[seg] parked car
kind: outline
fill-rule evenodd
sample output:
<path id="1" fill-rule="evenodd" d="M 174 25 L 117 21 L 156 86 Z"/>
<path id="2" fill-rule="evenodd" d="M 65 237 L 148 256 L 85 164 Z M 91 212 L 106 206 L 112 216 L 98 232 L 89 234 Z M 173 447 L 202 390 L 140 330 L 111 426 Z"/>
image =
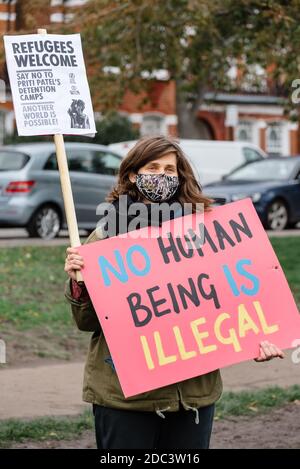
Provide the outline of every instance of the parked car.
<path id="1" fill-rule="evenodd" d="M 223 178 L 222 182 L 212 183 L 204 186 L 204 192 L 209 196 L 224 199 L 228 202 L 234 201 L 248 197 L 252 199 L 253 203 L 262 222 L 266 228 L 273 230 L 282 230 L 287 227 L 296 225 L 300 220 L 300 156 L 295 156 L 291 157 L 270 157 L 266 160 L 259 161 L 246 164 L 236 169 Z"/>
<path id="2" fill-rule="evenodd" d="M 22 227 L 26 228 L 30 236 L 50 239 L 58 235 L 60 229 L 66 227 L 64 209 L 54 143 L 41 143 L 19 144 L 0 147 L 0 227 Z M 96 206 L 103 201 L 115 182 L 115 177 L 122 159 L 121 156 L 106 147 L 101 145 L 80 143 L 65 143 L 78 223 L 79 229 L 93 230 L 97 222 Z"/>
<path id="3" fill-rule="evenodd" d="M 202 185 L 219 180 L 236 167 L 248 162 L 263 159 L 267 157 L 266 153 L 261 150 L 260 148 L 253 144 L 245 142 L 200 140 L 194 139 L 179 139 L 179 144 L 189 159 L 193 167 L 196 176 Z M 116 151 L 124 157 L 131 148 L 135 145 L 136 141 L 130 141 L 108 145 L 112 150 Z"/>

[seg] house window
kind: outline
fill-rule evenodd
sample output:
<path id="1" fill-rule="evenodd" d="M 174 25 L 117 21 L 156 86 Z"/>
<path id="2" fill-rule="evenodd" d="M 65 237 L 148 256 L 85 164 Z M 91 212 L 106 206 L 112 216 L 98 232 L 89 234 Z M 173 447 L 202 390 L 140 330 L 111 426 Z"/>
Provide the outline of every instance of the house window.
<path id="1" fill-rule="evenodd" d="M 267 153 L 274 155 L 281 155 L 282 153 L 282 127 L 281 123 L 275 122 L 273 123 L 269 123 L 267 127 L 266 138 L 266 149 Z"/>
<path id="2" fill-rule="evenodd" d="M 239 121 L 239 123 L 236 130 L 236 140 L 241 141 L 253 142 L 253 126 L 252 122 L 248 121 Z"/>
<path id="3" fill-rule="evenodd" d="M 152 114 L 154 115 L 147 114 L 149 115 L 144 115 L 143 118 L 140 131 L 142 136 L 163 135 L 167 134 L 166 133 L 165 127 L 165 121 L 164 117 L 158 115 Z"/>

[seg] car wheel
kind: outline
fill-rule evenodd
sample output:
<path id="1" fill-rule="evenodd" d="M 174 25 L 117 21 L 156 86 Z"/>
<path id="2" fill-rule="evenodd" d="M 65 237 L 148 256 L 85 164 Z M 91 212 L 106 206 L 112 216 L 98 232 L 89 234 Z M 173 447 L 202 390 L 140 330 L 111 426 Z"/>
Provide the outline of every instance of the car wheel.
<path id="1" fill-rule="evenodd" d="M 283 201 L 278 199 L 273 201 L 269 206 L 267 212 L 267 228 L 275 231 L 279 231 L 283 230 L 287 227 L 288 223 L 288 210 L 286 205 Z"/>
<path id="2" fill-rule="evenodd" d="M 55 238 L 58 234 L 60 230 L 61 224 L 61 220 L 59 212 L 57 208 L 50 204 L 48 204 L 39 208 L 34 214 L 26 227 L 30 237 L 38 237 L 44 239 L 51 239 Z"/>

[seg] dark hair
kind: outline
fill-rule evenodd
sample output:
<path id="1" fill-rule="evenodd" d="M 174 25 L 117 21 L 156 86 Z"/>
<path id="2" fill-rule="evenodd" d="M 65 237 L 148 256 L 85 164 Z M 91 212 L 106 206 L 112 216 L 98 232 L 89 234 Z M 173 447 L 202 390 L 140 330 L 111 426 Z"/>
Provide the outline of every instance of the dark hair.
<path id="1" fill-rule="evenodd" d="M 130 181 L 129 177 L 130 173 L 138 173 L 139 169 L 148 163 L 168 153 L 172 152 L 176 154 L 178 177 L 179 175 L 179 187 L 177 191 L 177 198 L 180 203 L 192 203 L 194 213 L 196 210 L 196 204 L 200 203 L 204 204 L 204 209 L 208 210 L 213 200 L 205 196 L 202 192 L 201 186 L 196 179 L 190 164 L 187 159 L 184 153 L 175 139 L 162 136 L 142 137 L 129 152 L 120 165 L 117 184 L 108 196 L 106 200 L 111 202 L 119 198 L 120 195 L 127 194 L 134 200 L 138 201 L 143 199 L 135 184 Z"/>

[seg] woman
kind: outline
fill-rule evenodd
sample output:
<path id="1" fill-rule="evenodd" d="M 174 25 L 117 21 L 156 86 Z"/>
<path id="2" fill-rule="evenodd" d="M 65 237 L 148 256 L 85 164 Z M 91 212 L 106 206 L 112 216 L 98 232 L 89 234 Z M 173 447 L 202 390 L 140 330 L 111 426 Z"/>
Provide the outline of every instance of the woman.
<path id="1" fill-rule="evenodd" d="M 70 277 L 66 283 L 65 295 L 71 305 L 73 316 L 80 330 L 93 332 L 85 369 L 83 399 L 93 404 L 97 445 L 98 449 L 197 449 L 208 448 L 211 435 L 215 403 L 222 393 L 222 384 L 219 370 L 125 399 L 122 392 L 106 342 L 94 309 L 84 284 L 79 285 L 76 281 L 76 272 L 83 267 L 83 259 L 75 248 L 68 248 L 65 269 Z M 86 241 L 91 242 L 130 230 L 129 226 L 132 219 L 127 213 L 132 203 L 140 202 L 146 210 L 140 226 L 159 225 L 167 218 L 161 217 L 153 222 L 152 209 L 162 202 L 172 205 L 175 201 L 182 208 L 184 203 L 189 203 L 196 212 L 199 203 L 208 211 L 212 201 L 203 195 L 190 166 L 178 144 L 171 139 L 159 136 L 141 139 L 121 163 L 117 185 L 107 199 L 112 203 L 112 209 L 116 209 L 118 223 L 111 230 L 109 217 L 100 229 L 95 230 Z M 269 342 L 262 342 L 260 346 L 259 356 L 255 361 L 264 361 L 276 357 L 283 357 L 283 352 Z M 171 218 L 182 215 L 182 209 L 167 216 Z M 127 196 L 127 203 L 121 207 L 120 196 Z"/>

